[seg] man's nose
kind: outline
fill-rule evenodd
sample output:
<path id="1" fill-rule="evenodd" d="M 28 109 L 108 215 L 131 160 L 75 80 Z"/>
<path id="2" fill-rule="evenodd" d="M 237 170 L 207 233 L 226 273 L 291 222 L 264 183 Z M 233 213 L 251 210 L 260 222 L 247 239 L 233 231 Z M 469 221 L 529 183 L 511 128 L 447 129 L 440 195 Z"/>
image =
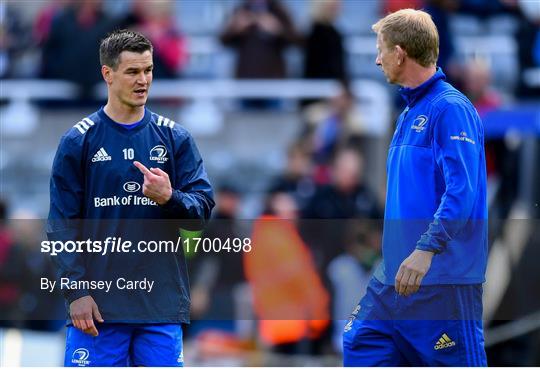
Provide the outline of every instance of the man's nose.
<path id="1" fill-rule="evenodd" d="M 137 78 L 137 83 L 144 85 L 146 85 L 148 81 L 147 76 L 146 77 L 145 73 L 141 73 L 139 76 L 138 80 Z"/>
<path id="2" fill-rule="evenodd" d="M 377 56 L 375 62 L 377 66 L 381 66 L 381 61 L 379 56 Z"/>

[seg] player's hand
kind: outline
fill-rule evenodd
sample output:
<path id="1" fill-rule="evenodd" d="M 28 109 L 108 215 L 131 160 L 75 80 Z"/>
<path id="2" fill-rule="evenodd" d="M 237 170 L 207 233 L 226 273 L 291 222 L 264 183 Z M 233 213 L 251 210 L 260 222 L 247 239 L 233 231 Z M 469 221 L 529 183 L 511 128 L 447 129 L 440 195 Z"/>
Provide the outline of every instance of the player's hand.
<path id="1" fill-rule="evenodd" d="M 172 188 L 168 174 L 159 168 L 147 168 L 141 163 L 137 161 L 134 161 L 134 165 L 139 169 L 144 176 L 143 190 L 143 194 L 160 205 L 163 205 L 168 202 L 172 195 Z"/>
<path id="2" fill-rule="evenodd" d="M 408 296 L 418 291 L 421 284 L 422 280 L 429 270 L 434 253 L 430 251 L 418 250 L 414 250 L 401 264 L 396 276 L 395 283 L 395 289 L 397 293 L 404 296 Z"/>
<path id="3" fill-rule="evenodd" d="M 98 336 L 99 333 L 94 323 L 94 319 L 101 324 L 105 321 L 102 318 L 97 305 L 91 296 L 84 296 L 72 302 L 69 308 L 71 319 L 75 327 L 87 334 L 94 336 Z"/>

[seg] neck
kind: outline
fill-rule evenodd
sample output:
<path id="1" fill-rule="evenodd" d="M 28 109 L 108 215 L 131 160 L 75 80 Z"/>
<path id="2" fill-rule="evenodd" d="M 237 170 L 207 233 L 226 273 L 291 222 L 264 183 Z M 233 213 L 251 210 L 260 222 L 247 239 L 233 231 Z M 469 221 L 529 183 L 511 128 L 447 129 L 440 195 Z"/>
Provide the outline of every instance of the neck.
<path id="1" fill-rule="evenodd" d="M 424 67 L 416 63 L 412 62 L 408 66 L 404 67 L 408 69 L 406 69 L 403 74 L 403 79 L 399 84 L 404 87 L 411 88 L 415 88 L 419 86 L 431 78 L 436 72 L 436 66 Z"/>
<path id="2" fill-rule="evenodd" d="M 114 121 L 120 124 L 131 124 L 139 121 L 143 118 L 145 113 L 144 106 L 130 107 L 123 104 L 116 104 L 109 99 L 107 103 L 104 108 L 105 113 Z"/>

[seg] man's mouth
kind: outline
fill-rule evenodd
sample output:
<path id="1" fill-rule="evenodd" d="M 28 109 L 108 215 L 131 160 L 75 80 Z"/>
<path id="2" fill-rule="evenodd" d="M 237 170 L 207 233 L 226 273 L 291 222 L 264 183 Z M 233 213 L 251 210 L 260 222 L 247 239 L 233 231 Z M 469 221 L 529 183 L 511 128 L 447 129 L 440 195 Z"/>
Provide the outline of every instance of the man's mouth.
<path id="1" fill-rule="evenodd" d="M 143 96 L 145 95 L 147 90 L 145 88 L 142 88 L 134 90 L 135 94 L 139 96 Z"/>

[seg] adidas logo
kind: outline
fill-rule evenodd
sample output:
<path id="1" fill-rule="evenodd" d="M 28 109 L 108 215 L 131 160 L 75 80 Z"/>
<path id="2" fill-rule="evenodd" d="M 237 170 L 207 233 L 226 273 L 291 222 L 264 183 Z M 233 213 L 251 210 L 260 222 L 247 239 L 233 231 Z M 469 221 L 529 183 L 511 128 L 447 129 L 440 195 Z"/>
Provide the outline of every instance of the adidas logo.
<path id="1" fill-rule="evenodd" d="M 441 337 L 437 342 L 437 343 L 434 347 L 435 350 L 438 350 L 447 348 L 452 347 L 456 345 L 455 341 L 453 341 L 446 333 L 441 336 Z"/>
<path id="2" fill-rule="evenodd" d="M 103 147 L 99 149 L 93 157 L 91 161 L 93 162 L 108 161 L 112 160 L 112 157 L 108 155 L 108 154 Z"/>

